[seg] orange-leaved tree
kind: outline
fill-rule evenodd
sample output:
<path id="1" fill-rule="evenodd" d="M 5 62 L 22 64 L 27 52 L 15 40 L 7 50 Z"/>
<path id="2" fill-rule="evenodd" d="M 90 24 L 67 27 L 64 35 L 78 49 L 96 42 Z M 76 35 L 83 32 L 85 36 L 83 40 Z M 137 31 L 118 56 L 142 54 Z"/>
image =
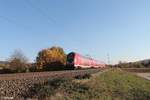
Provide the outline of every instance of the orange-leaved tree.
<path id="1" fill-rule="evenodd" d="M 60 70 L 64 69 L 64 67 L 66 63 L 66 55 L 63 49 L 64 48 L 58 47 L 54 47 L 56 46 L 49 48 L 41 50 L 38 54 L 37 58 L 36 59 L 36 65 L 38 70 Z"/>

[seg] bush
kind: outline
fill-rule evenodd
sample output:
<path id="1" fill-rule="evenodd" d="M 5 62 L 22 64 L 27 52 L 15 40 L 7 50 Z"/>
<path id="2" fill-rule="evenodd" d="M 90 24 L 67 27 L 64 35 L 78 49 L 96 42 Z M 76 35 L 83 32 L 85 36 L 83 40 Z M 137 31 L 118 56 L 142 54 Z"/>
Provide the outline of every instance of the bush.
<path id="1" fill-rule="evenodd" d="M 11 69 L 7 68 L 4 68 L 0 70 L 0 74 L 3 74 L 14 73 Z"/>
<path id="2" fill-rule="evenodd" d="M 79 75 L 75 76 L 75 79 L 89 79 L 91 76 L 91 74 L 82 74 L 84 75 Z"/>
<path id="3" fill-rule="evenodd" d="M 15 50 L 14 52 L 10 57 L 8 63 L 9 61 L 9 69 L 13 71 L 14 72 L 18 73 L 22 72 L 26 72 L 28 70 L 27 66 L 28 68 L 27 64 L 27 60 L 28 62 L 27 57 L 26 58 L 21 50 Z"/>
<path id="4" fill-rule="evenodd" d="M 29 72 L 36 72 L 37 70 L 36 66 L 31 66 L 27 69 L 29 69 Z"/>
<path id="5" fill-rule="evenodd" d="M 23 97 L 26 98 L 31 97 L 29 98 L 34 98 L 35 97 L 41 100 L 42 100 L 47 97 L 50 96 L 54 95 L 62 85 L 66 84 L 70 82 L 71 82 L 72 79 L 58 78 L 54 79 L 52 79 L 42 84 L 34 84 L 34 86 L 30 88 L 28 94 L 24 94 Z"/>

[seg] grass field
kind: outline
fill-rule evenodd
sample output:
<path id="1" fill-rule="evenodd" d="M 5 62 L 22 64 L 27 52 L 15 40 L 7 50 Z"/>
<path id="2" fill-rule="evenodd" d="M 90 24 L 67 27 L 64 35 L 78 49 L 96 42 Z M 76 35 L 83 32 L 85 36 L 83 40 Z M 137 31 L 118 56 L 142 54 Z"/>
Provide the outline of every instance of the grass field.
<path id="1" fill-rule="evenodd" d="M 150 81 L 144 79 L 136 76 L 134 74 L 122 71 L 118 69 L 113 69 L 113 70 L 100 74 L 90 75 L 86 75 L 83 77 L 72 78 L 68 79 L 64 78 L 64 79 L 61 78 L 50 80 L 44 84 L 38 84 L 34 85 L 34 87 L 30 89 L 29 94 L 29 95 L 24 96 L 26 97 L 42 99 L 44 98 L 48 100 L 150 100 Z"/>

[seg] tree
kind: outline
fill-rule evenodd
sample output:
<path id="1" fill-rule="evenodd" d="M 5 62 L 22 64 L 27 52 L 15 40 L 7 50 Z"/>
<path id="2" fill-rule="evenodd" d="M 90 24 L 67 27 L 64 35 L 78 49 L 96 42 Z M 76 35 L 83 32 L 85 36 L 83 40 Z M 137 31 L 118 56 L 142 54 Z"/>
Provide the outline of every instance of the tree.
<path id="1" fill-rule="evenodd" d="M 61 70 L 63 69 L 65 64 L 66 64 L 66 55 L 64 51 L 61 47 L 54 47 L 56 46 L 49 48 L 41 50 L 38 54 L 37 58 L 36 59 L 37 65 L 37 69 L 42 70 L 42 69 L 47 70 Z"/>
<path id="2" fill-rule="evenodd" d="M 25 56 L 21 50 L 15 50 L 11 56 L 10 55 L 9 61 L 9 65 L 10 69 L 14 71 L 15 72 L 25 72 L 27 68 L 27 64 L 28 60 L 26 56 Z"/>

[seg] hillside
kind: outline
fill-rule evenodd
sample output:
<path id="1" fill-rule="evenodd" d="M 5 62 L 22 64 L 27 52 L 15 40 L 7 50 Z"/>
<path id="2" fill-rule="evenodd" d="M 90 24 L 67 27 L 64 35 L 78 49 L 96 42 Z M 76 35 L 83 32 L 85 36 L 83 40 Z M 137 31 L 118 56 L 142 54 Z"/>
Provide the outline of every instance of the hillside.
<path id="1" fill-rule="evenodd" d="M 129 63 L 125 62 L 120 62 L 120 63 L 113 66 L 114 67 L 127 68 L 150 68 L 150 59 L 146 59 L 144 60 L 133 62 L 127 62 Z"/>

